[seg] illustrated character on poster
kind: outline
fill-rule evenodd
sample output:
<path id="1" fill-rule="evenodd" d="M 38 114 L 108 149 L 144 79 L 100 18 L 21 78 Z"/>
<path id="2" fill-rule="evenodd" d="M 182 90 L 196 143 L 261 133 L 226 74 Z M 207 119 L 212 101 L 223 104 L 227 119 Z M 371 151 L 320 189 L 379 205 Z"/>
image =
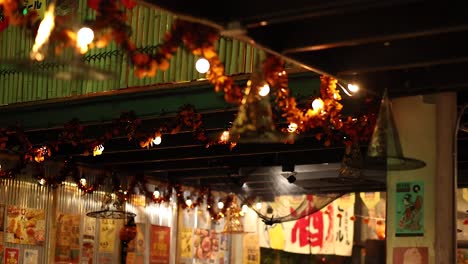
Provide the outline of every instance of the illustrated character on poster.
<path id="1" fill-rule="evenodd" d="M 418 193 L 420 189 L 419 185 L 414 185 L 413 190 L 416 194 L 416 196 L 413 200 L 413 195 L 409 193 L 405 194 L 403 198 L 404 211 L 402 216 L 399 222 L 399 227 L 403 229 L 415 231 L 420 230 L 422 226 L 421 224 L 422 218 L 422 197 Z"/>
<path id="2" fill-rule="evenodd" d="M 216 257 L 215 255 L 219 248 L 219 242 L 217 238 L 215 233 L 208 230 L 201 229 L 197 229 L 195 232 L 195 239 L 194 243 L 195 249 L 195 257 L 199 259 L 210 259 Z"/>

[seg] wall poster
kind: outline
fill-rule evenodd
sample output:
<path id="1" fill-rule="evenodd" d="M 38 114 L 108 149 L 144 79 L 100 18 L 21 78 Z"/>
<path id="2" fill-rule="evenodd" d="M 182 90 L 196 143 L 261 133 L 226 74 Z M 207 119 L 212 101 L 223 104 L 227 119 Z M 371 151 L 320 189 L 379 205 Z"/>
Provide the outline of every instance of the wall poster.
<path id="1" fill-rule="evenodd" d="M 86 217 L 84 218 L 83 229 L 83 235 L 81 255 L 81 263 L 84 264 L 92 264 L 93 262 L 94 250 L 95 241 L 96 227 L 96 218 Z"/>
<path id="2" fill-rule="evenodd" d="M 6 247 L 4 250 L 4 262 L 2 263 L 9 264 L 19 264 L 19 249 L 17 248 L 12 248 Z"/>
<path id="3" fill-rule="evenodd" d="M 424 236 L 424 213 L 423 209 L 424 201 L 424 183 L 420 181 L 417 182 L 405 182 L 397 183 L 395 196 L 396 202 L 396 225 L 395 236 Z"/>
<path id="4" fill-rule="evenodd" d="M 260 262 L 260 250 L 259 239 L 258 234 L 254 233 L 250 234 L 248 234 L 244 235 L 243 240 L 243 264 L 259 264 Z"/>
<path id="5" fill-rule="evenodd" d="M 150 234 L 150 264 L 168 264 L 170 257 L 170 227 L 163 226 L 151 225 Z"/>
<path id="6" fill-rule="evenodd" d="M 428 248 L 426 247 L 397 247 L 393 249 L 393 264 L 428 264 Z"/>
<path id="7" fill-rule="evenodd" d="M 180 235 L 180 246 L 181 244 L 180 252 L 181 258 L 190 258 L 192 257 L 193 237 L 193 229 L 189 228 L 185 228 L 181 230 Z"/>
<path id="8" fill-rule="evenodd" d="M 114 246 L 116 239 L 117 241 L 116 230 L 116 220 L 114 219 L 100 219 L 99 240 L 99 247 L 98 251 L 101 252 L 108 252 L 112 253 L 114 252 L 115 244 Z"/>
<path id="9" fill-rule="evenodd" d="M 144 264 L 145 262 L 145 247 L 146 243 L 145 232 L 145 224 L 143 223 L 137 223 L 137 233 L 135 238 L 128 243 L 127 262 L 129 264 Z"/>
<path id="10" fill-rule="evenodd" d="M 5 242 L 10 243 L 22 244 L 37 245 L 42 245 L 45 240 L 45 213 L 43 209 L 22 208 L 14 206 L 8 206 L 7 211 L 6 218 L 7 216 L 6 235 Z"/>
<path id="11" fill-rule="evenodd" d="M 25 249 L 24 252 L 23 260 L 23 264 L 38 264 L 38 259 L 39 255 L 38 254 L 38 250 L 34 249 Z"/>
<path id="12" fill-rule="evenodd" d="M 79 262 L 80 236 L 80 215 L 76 215 L 60 214 L 57 220 L 56 244 L 55 249 L 55 263 L 59 264 L 74 264 Z"/>

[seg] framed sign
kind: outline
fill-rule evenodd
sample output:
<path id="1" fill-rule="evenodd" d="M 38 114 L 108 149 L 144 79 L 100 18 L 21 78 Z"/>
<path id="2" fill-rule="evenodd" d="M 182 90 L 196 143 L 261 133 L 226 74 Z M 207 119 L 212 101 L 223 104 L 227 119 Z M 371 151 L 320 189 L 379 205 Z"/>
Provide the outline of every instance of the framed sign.
<path id="1" fill-rule="evenodd" d="M 420 181 L 416 182 L 405 182 L 397 183 L 395 196 L 396 202 L 396 221 L 395 236 L 424 236 L 424 212 L 423 208 L 424 202 L 424 183 Z"/>

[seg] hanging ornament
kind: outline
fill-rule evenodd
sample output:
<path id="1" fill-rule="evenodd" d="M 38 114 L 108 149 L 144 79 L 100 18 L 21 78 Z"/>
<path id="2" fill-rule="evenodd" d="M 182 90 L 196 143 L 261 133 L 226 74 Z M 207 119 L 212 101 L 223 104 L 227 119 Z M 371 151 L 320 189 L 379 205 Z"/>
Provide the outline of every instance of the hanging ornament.
<path id="1" fill-rule="evenodd" d="M 395 123 L 390 102 L 387 95 L 387 90 L 385 89 L 381 102 L 379 113 L 374 129 L 368 148 L 367 156 L 364 161 L 363 167 L 366 169 L 375 170 L 410 170 L 422 168 L 426 165 L 423 161 L 411 158 L 404 157 L 403 155 L 398 132 Z"/>
<path id="2" fill-rule="evenodd" d="M 273 120 L 271 107 L 268 94 L 264 96 L 260 95 L 261 88 L 265 86 L 266 83 L 260 71 L 257 71 L 251 74 L 251 80 L 248 81 L 245 90 L 245 94 L 240 105 L 238 114 L 230 131 L 230 140 L 242 143 L 266 143 L 281 142 L 281 135 L 276 130 Z"/>
<path id="3" fill-rule="evenodd" d="M 233 194 L 231 194 L 232 198 L 231 202 L 228 207 L 226 211 L 226 220 L 224 228 L 223 233 L 236 234 L 240 234 L 244 233 L 243 222 L 242 224 L 241 214 L 242 210 L 239 207 L 236 196 Z"/>

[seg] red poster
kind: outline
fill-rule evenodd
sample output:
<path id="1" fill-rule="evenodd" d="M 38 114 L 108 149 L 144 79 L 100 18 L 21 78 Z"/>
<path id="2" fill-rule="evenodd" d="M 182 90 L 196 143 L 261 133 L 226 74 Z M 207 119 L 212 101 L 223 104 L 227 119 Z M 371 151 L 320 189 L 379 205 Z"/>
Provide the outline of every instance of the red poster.
<path id="1" fill-rule="evenodd" d="M 19 249 L 17 248 L 10 248 L 6 247 L 5 250 L 4 259 L 4 263 L 7 264 L 19 264 Z"/>
<path id="2" fill-rule="evenodd" d="M 168 264 L 170 255 L 170 227 L 152 225 L 150 232 L 150 264 Z"/>

